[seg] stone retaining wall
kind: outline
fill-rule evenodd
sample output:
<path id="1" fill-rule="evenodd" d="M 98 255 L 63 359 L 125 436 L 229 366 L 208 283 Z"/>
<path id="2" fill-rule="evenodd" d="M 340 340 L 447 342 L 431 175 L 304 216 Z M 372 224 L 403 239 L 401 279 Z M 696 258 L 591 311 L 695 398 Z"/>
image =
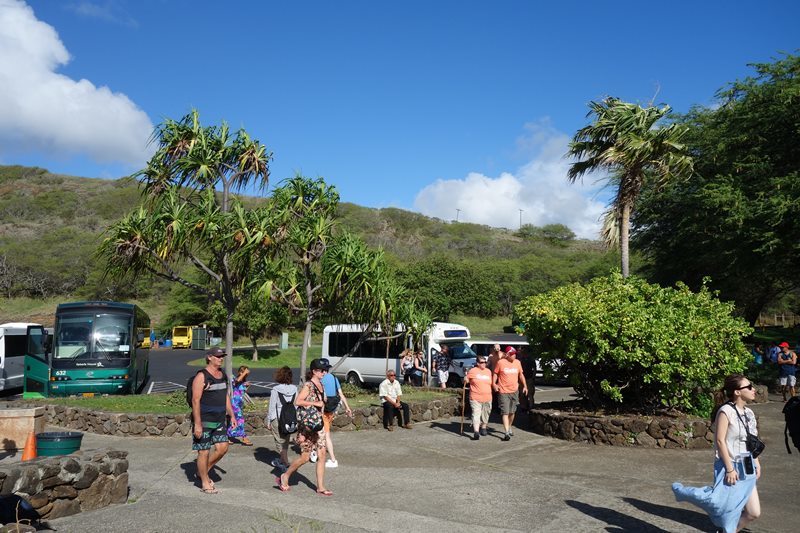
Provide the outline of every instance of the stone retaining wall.
<path id="1" fill-rule="evenodd" d="M 191 430 L 191 418 L 188 414 L 174 415 L 142 414 L 110 413 L 60 405 L 44 405 L 47 424 L 60 427 L 101 434 L 124 436 L 142 436 L 185 437 L 189 435 Z M 409 402 L 412 423 L 451 417 L 455 414 L 460 414 L 460 397 L 453 396 L 424 402 Z M 383 408 L 377 404 L 353 410 L 353 419 L 340 412 L 332 422 L 332 430 L 343 431 L 374 429 L 382 427 Z M 252 436 L 266 435 L 271 434 L 265 423 L 266 412 L 245 413 L 246 433 Z M 31 407 L 38 404 L 15 402 L 19 406 Z"/>
<path id="2" fill-rule="evenodd" d="M 128 452 L 108 449 L 78 451 L 66 456 L 43 457 L 20 463 L 0 463 L 0 496 L 15 494 L 24 498 L 36 509 L 42 519 L 52 519 L 101 508 L 114 503 L 126 503 L 128 494 Z"/>
<path id="3" fill-rule="evenodd" d="M 713 447 L 713 435 L 710 421 L 698 418 L 690 418 L 631 416 L 600 416 L 584 413 L 561 412 L 549 409 L 536 409 L 529 412 L 531 430 L 543 435 L 571 441 L 622 446 L 641 446 L 651 448 L 685 448 L 692 449 Z"/>

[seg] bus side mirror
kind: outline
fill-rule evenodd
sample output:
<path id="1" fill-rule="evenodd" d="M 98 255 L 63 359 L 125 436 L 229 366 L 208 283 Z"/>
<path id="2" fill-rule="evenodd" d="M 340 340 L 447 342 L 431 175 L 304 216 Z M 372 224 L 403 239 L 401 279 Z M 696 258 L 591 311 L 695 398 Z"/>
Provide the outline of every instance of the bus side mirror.
<path id="1" fill-rule="evenodd" d="M 140 331 L 140 332 L 137 333 L 137 344 L 142 344 L 144 340 L 144 333 Z"/>

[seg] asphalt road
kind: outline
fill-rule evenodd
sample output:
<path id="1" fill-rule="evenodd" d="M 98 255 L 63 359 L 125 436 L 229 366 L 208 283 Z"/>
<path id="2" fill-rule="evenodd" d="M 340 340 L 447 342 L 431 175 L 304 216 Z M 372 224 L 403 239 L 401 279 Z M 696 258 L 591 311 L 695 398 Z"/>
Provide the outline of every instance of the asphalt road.
<path id="1" fill-rule="evenodd" d="M 150 351 L 150 378 L 144 388 L 143 393 L 166 393 L 185 388 L 188 379 L 201 368 L 187 365 L 189 362 L 203 357 L 205 350 L 181 350 L 159 348 Z M 251 396 L 257 396 L 268 395 L 274 383 L 273 376 L 275 369 L 269 368 L 251 368 L 250 380 L 251 386 L 248 392 Z M 294 368 L 293 373 L 299 377 L 299 369 Z"/>

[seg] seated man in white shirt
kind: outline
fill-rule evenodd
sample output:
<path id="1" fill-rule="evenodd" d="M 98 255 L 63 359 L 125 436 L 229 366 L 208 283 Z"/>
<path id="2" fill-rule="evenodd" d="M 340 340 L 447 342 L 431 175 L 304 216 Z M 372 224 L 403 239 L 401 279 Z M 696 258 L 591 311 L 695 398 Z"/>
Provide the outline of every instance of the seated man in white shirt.
<path id="1" fill-rule="evenodd" d="M 387 371 L 387 378 L 379 385 L 379 394 L 383 407 L 383 423 L 385 428 L 390 431 L 394 430 L 393 418 L 398 415 L 399 425 L 407 429 L 411 429 L 409 408 L 408 404 L 401 401 L 402 393 L 401 385 L 396 379 L 396 375 L 394 370 Z"/>

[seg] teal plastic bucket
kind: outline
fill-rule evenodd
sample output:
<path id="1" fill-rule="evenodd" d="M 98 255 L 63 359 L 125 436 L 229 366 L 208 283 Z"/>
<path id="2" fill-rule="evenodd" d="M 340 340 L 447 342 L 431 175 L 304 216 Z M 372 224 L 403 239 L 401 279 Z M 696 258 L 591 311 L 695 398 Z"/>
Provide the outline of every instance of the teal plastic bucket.
<path id="1" fill-rule="evenodd" d="M 38 456 L 51 456 L 66 455 L 74 452 L 80 449 L 83 433 L 79 432 L 44 432 L 36 435 L 37 453 Z"/>

